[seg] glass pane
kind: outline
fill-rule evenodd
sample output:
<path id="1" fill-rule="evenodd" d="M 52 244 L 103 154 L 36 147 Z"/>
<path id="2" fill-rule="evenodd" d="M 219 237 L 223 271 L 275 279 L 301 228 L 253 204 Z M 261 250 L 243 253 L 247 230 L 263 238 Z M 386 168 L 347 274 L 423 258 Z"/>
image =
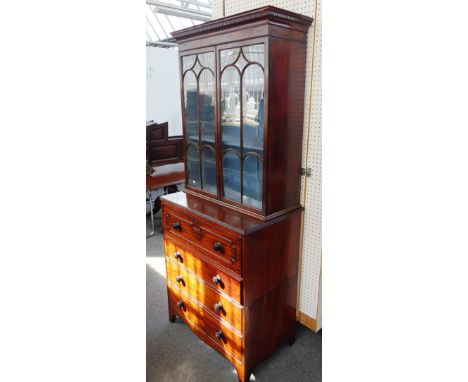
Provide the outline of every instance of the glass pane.
<path id="1" fill-rule="evenodd" d="M 214 114 L 215 98 L 215 86 L 213 74 L 209 70 L 205 69 L 201 72 L 199 79 L 199 97 L 200 117 L 200 121 L 202 140 L 205 143 L 209 143 L 214 145 L 215 139 L 215 118 Z"/>
<path id="2" fill-rule="evenodd" d="M 240 148 L 240 76 L 238 70 L 234 67 L 228 67 L 223 73 L 221 77 L 221 93 L 220 102 L 222 130 L 222 148 L 223 150 L 229 147 Z"/>
<path id="3" fill-rule="evenodd" d="M 206 52 L 208 53 L 203 53 L 198 55 L 198 60 L 202 67 L 211 69 L 214 73 L 214 52 Z"/>
<path id="4" fill-rule="evenodd" d="M 240 189 L 240 158 L 235 152 L 229 151 L 224 154 L 222 162 L 223 168 L 224 195 L 224 196 L 234 201 L 241 202 Z"/>
<path id="5" fill-rule="evenodd" d="M 262 163 L 256 155 L 249 155 L 244 158 L 243 167 L 243 194 L 242 201 L 243 203 L 258 209 L 262 209 Z"/>
<path id="6" fill-rule="evenodd" d="M 243 47 L 243 52 L 247 60 L 251 62 L 255 62 L 260 63 L 263 67 L 264 65 L 264 45 L 262 44 L 257 44 L 259 45 L 255 45 L 247 46 Z"/>
<path id="7" fill-rule="evenodd" d="M 195 63 L 196 55 L 192 55 L 190 56 L 186 56 L 182 58 L 183 62 L 183 72 L 184 72 L 192 67 L 193 67 L 194 63 Z"/>
<path id="8" fill-rule="evenodd" d="M 190 144 L 187 149 L 187 174 L 188 184 L 193 187 L 200 188 L 200 165 L 198 148 L 194 144 Z"/>
<path id="9" fill-rule="evenodd" d="M 256 64 L 252 64 L 247 67 L 243 74 L 243 90 L 242 97 L 243 101 L 242 105 L 243 109 L 243 148 L 244 154 L 248 152 L 255 152 L 263 156 L 264 109 L 264 76 L 262 68 Z"/>
<path id="10" fill-rule="evenodd" d="M 237 59 L 239 55 L 240 49 L 241 48 L 235 48 L 233 49 L 221 50 L 220 53 L 220 65 L 221 71 L 226 66 L 234 63 Z"/>
<path id="11" fill-rule="evenodd" d="M 202 175 L 203 183 L 202 188 L 206 191 L 215 194 L 217 193 L 216 178 L 216 165 L 214 153 L 214 149 L 205 146 L 202 150 Z"/>
<path id="12" fill-rule="evenodd" d="M 237 60 L 235 64 L 239 69 L 242 73 L 243 68 L 247 65 L 249 64 L 242 54 L 240 54 L 238 59 Z"/>
<path id="13" fill-rule="evenodd" d="M 197 81 L 195 75 L 192 71 L 188 71 L 184 77 L 184 91 L 185 111 L 186 133 L 186 138 L 188 142 L 193 141 L 198 141 L 198 125 L 197 102 Z"/>

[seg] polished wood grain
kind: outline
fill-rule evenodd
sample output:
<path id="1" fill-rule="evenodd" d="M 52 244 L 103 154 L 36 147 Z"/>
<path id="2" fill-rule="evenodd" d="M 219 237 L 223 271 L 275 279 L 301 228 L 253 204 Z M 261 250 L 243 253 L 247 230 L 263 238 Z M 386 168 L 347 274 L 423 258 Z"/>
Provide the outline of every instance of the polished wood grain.
<path id="1" fill-rule="evenodd" d="M 198 38 L 202 36 L 206 39 L 206 33 L 217 30 L 225 34 L 227 27 L 231 28 L 254 23 L 260 20 L 267 21 L 273 21 L 277 24 L 284 24 L 292 29 L 296 29 L 302 32 L 307 32 L 308 28 L 313 20 L 312 18 L 283 9 L 271 5 L 249 10 L 222 18 L 207 22 L 200 25 L 179 30 L 171 33 L 176 40 L 186 40 L 189 38 Z"/>
<path id="2" fill-rule="evenodd" d="M 297 276 L 283 282 L 265 294 L 258 300 L 245 309 L 245 350 L 244 362 L 246 371 L 250 374 L 255 365 L 268 357 L 283 343 L 295 344 L 296 318 L 295 320 L 296 300 Z"/>
<path id="3" fill-rule="evenodd" d="M 167 280 L 178 287 L 182 291 L 188 294 L 204 306 L 206 310 L 231 325 L 242 333 L 242 307 L 227 296 L 222 294 L 197 277 L 171 261 L 166 260 L 166 274 Z M 220 304 L 217 310 L 215 304 Z"/>
<path id="4" fill-rule="evenodd" d="M 168 280 L 169 319 L 173 322 L 178 315 L 199 338 L 229 359 L 236 369 L 240 382 L 247 381 L 256 364 L 267 358 L 284 342 L 294 343 L 295 334 L 301 219 L 300 195 L 307 29 L 312 22 L 311 18 L 274 7 L 267 6 L 192 27 L 172 33 L 178 42 L 180 64 L 183 56 L 207 52 L 215 52 L 214 64 L 216 97 L 214 112 L 215 118 L 215 137 L 214 141 L 217 194 L 210 194 L 187 184 L 186 191 L 164 196 L 162 200 L 162 216 Z M 264 45 L 264 113 L 262 207 L 258 209 L 224 198 L 224 182 L 221 159 L 221 117 L 220 50 L 258 44 Z M 226 306 L 226 314 L 215 312 L 214 305 L 217 301 Z M 224 284 L 212 285 L 213 274 L 219 274 Z M 184 116 L 184 88 L 181 80 L 181 105 Z M 226 337 L 214 334 L 219 330 L 226 331 Z M 183 126 L 185 135 L 186 128 L 184 119 Z"/>
<path id="5" fill-rule="evenodd" d="M 231 327 L 222 321 L 215 318 L 199 304 L 189 296 L 173 286 L 173 284 L 168 283 L 169 314 L 176 315 L 188 322 L 190 327 L 196 326 L 211 340 L 209 344 L 212 346 L 215 344 L 218 350 L 226 355 L 226 354 L 235 359 L 236 363 L 242 363 L 243 356 L 242 345 L 243 338 Z M 216 334 L 220 329 L 223 335 L 217 339 Z M 179 308 L 178 303 L 181 302 L 183 303 Z"/>
<path id="6" fill-rule="evenodd" d="M 183 140 L 183 136 L 168 136 L 168 124 L 167 122 L 160 124 L 153 122 L 147 122 L 146 127 L 146 158 L 151 167 L 165 165 L 184 161 Z"/>
<path id="7" fill-rule="evenodd" d="M 243 258 L 251 260 L 243 262 L 243 281 L 246 286 L 243 290 L 243 300 L 245 305 L 248 305 L 263 297 L 265 293 L 272 289 L 284 281 L 296 276 L 298 272 L 298 258 L 300 243 L 300 238 L 301 216 L 302 208 L 276 219 L 270 224 L 263 229 L 245 236 L 243 242 Z"/>
<path id="8" fill-rule="evenodd" d="M 287 39 L 295 39 L 306 42 L 306 33 L 313 19 L 306 16 L 291 12 L 271 6 L 266 6 L 227 17 L 202 24 L 202 25 L 172 32 L 173 37 L 179 42 L 181 51 L 192 49 L 201 49 L 205 47 L 215 45 L 229 41 L 239 41 L 254 37 L 267 36 L 274 36 Z"/>
<path id="9" fill-rule="evenodd" d="M 237 272 L 241 272 L 241 248 L 240 237 L 228 231 L 220 230 L 218 226 L 191 215 L 182 210 L 168 207 L 163 211 L 163 221 L 164 231 L 167 236 L 189 241 L 191 245 L 196 247 L 211 257 Z"/>
<path id="10" fill-rule="evenodd" d="M 182 266 L 188 271 L 200 278 L 207 284 L 208 284 L 220 292 L 228 296 L 237 302 L 242 303 L 241 293 L 242 287 L 242 283 L 238 275 L 233 274 L 226 269 L 222 269 L 221 265 L 211 265 L 209 262 L 202 260 L 203 256 L 195 252 L 185 250 L 182 245 L 176 245 L 173 241 L 165 239 L 164 242 L 165 247 L 166 261 L 172 261 Z M 213 277 L 219 276 L 220 281 L 216 283 L 213 282 Z M 176 253 L 180 254 L 176 257 L 173 257 Z"/>
<path id="11" fill-rule="evenodd" d="M 270 55 L 275 58 L 270 61 L 270 72 L 276 74 L 270 77 L 268 90 L 270 99 L 274 100 L 274 107 L 268 107 L 268 137 L 267 145 L 268 149 L 266 191 L 267 198 L 266 203 L 267 208 L 266 215 L 294 206 L 300 206 L 301 167 L 302 155 L 297 155 L 302 152 L 305 79 L 305 64 L 306 60 L 304 44 L 277 38 L 270 38 Z"/>
<path id="12" fill-rule="evenodd" d="M 235 327 L 234 331 L 239 330 L 238 321 L 242 322 L 241 332 L 245 343 L 245 351 L 235 356 L 239 362 L 234 364 L 240 381 L 247 381 L 250 374 L 256 364 L 271 355 L 282 342 L 294 343 L 295 334 L 295 323 L 297 280 L 301 217 L 302 207 L 270 221 L 262 221 L 260 228 L 240 236 L 241 255 L 243 259 L 241 273 L 233 273 L 233 270 L 222 266 L 218 260 L 192 242 L 186 237 L 176 237 L 169 232 L 170 228 L 164 225 L 168 288 L 171 292 L 194 301 L 203 309 L 198 311 L 198 319 L 192 318 L 191 325 L 197 320 L 203 320 L 208 317 L 220 319 L 220 323 L 224 322 Z M 208 295 L 206 279 L 215 272 L 220 273 L 222 278 L 235 276 L 235 289 L 237 294 L 237 282 L 240 289 L 242 305 L 232 304 L 239 307 L 241 315 L 234 318 L 226 318 L 221 315 L 215 316 L 214 311 L 208 307 L 216 302 L 217 290 Z M 176 216 L 189 213 L 182 205 L 177 205 L 174 200 L 187 200 L 183 198 L 173 198 L 169 195 L 163 198 L 163 217 L 167 211 Z M 221 235 L 229 236 L 236 233 L 223 226 L 213 224 L 209 226 Z M 179 314 L 173 302 L 170 311 L 170 319 Z M 180 284 L 176 279 L 181 274 L 187 285 Z M 218 348 L 219 351 L 232 361 L 228 352 Z M 198 286 L 196 281 L 188 280 L 189 276 L 200 280 Z M 198 216 L 192 212 L 193 217 L 188 216 L 189 222 Z M 213 346 L 212 341 L 208 342 L 197 333 L 200 338 Z M 214 216 L 207 217 L 206 221 L 211 222 Z M 212 210 L 215 215 L 218 210 Z"/>
<path id="13" fill-rule="evenodd" d="M 218 100 L 220 93 L 220 68 L 218 56 L 220 49 L 263 43 L 265 47 L 265 89 L 264 93 L 265 111 L 263 174 L 263 202 L 261 210 L 224 198 L 222 185 L 223 181 L 221 159 L 221 116 L 219 102 L 216 102 L 215 113 L 217 117 L 215 146 L 218 195 L 209 194 L 186 183 L 187 192 L 214 201 L 221 205 L 263 220 L 268 220 L 290 211 L 300 206 L 301 153 L 302 149 L 306 51 L 306 33 L 312 21 L 311 18 L 274 7 L 268 6 L 238 14 L 173 33 L 179 44 L 179 57 L 215 49 L 216 55 L 216 74 L 215 78 Z M 184 99 L 183 83 L 181 81 L 181 94 Z"/>
<path id="14" fill-rule="evenodd" d="M 218 228 L 238 233 L 240 235 L 248 235 L 263 229 L 274 222 L 269 220 L 265 220 L 253 217 L 241 210 L 235 210 L 230 207 L 226 208 L 220 201 L 216 201 L 205 199 L 197 194 L 192 194 L 185 191 L 164 196 L 165 203 L 178 209 L 190 214 L 198 219 L 215 224 Z M 302 207 L 294 206 L 296 207 L 281 212 L 278 216 L 285 215 L 290 212 L 300 209 Z"/>

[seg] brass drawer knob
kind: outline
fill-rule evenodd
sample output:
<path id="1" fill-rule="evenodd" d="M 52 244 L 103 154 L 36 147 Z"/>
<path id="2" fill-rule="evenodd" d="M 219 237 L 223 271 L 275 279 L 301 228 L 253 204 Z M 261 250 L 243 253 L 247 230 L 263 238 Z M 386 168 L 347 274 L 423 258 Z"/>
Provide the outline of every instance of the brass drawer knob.
<path id="1" fill-rule="evenodd" d="M 217 332 L 216 330 L 215 336 L 217 339 L 221 339 L 224 338 L 224 334 L 223 334 L 222 330 L 218 330 Z"/>
<path id="2" fill-rule="evenodd" d="M 223 251 L 223 246 L 220 244 L 222 243 L 216 242 L 213 245 L 213 249 L 216 251 Z"/>
<path id="3" fill-rule="evenodd" d="M 178 259 L 182 260 L 182 257 L 179 251 L 176 251 L 174 254 L 174 258 L 177 260 Z"/>
<path id="4" fill-rule="evenodd" d="M 214 304 L 214 309 L 217 313 L 218 312 L 223 309 L 223 306 L 221 302 L 218 302 Z"/>
<path id="5" fill-rule="evenodd" d="M 179 309 L 183 307 L 184 306 L 184 302 L 181 300 L 180 299 L 177 303 L 177 306 Z"/>
<path id="6" fill-rule="evenodd" d="M 179 282 L 183 281 L 183 276 L 182 275 L 178 275 L 177 277 L 176 275 L 176 281 Z"/>
<path id="7" fill-rule="evenodd" d="M 218 275 L 214 276 L 212 279 L 213 283 L 218 284 L 221 282 L 221 277 Z"/>
<path id="8" fill-rule="evenodd" d="M 181 230 L 181 226 L 180 222 L 174 222 L 172 226 L 174 230 Z"/>

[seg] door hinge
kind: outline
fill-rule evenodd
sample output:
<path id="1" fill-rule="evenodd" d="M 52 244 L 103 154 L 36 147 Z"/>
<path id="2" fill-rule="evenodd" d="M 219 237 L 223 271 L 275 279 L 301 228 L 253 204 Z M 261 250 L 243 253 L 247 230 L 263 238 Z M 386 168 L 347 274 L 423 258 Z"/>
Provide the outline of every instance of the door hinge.
<path id="1" fill-rule="evenodd" d="M 305 168 L 301 167 L 301 176 L 311 177 L 311 168 L 309 167 Z"/>

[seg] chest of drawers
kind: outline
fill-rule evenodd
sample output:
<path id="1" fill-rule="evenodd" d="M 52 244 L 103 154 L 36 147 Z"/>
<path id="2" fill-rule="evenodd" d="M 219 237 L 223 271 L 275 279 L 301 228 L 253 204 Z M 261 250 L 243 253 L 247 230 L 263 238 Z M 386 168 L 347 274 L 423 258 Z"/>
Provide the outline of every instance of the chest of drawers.
<path id="1" fill-rule="evenodd" d="M 177 315 L 202 340 L 227 358 L 235 366 L 240 381 L 248 381 L 254 365 L 272 354 L 282 342 L 294 342 L 295 328 L 296 296 L 301 208 L 268 221 L 263 221 L 223 207 L 211 202 L 180 192 L 162 197 L 162 216 L 166 262 L 169 320 L 173 323 Z"/>

